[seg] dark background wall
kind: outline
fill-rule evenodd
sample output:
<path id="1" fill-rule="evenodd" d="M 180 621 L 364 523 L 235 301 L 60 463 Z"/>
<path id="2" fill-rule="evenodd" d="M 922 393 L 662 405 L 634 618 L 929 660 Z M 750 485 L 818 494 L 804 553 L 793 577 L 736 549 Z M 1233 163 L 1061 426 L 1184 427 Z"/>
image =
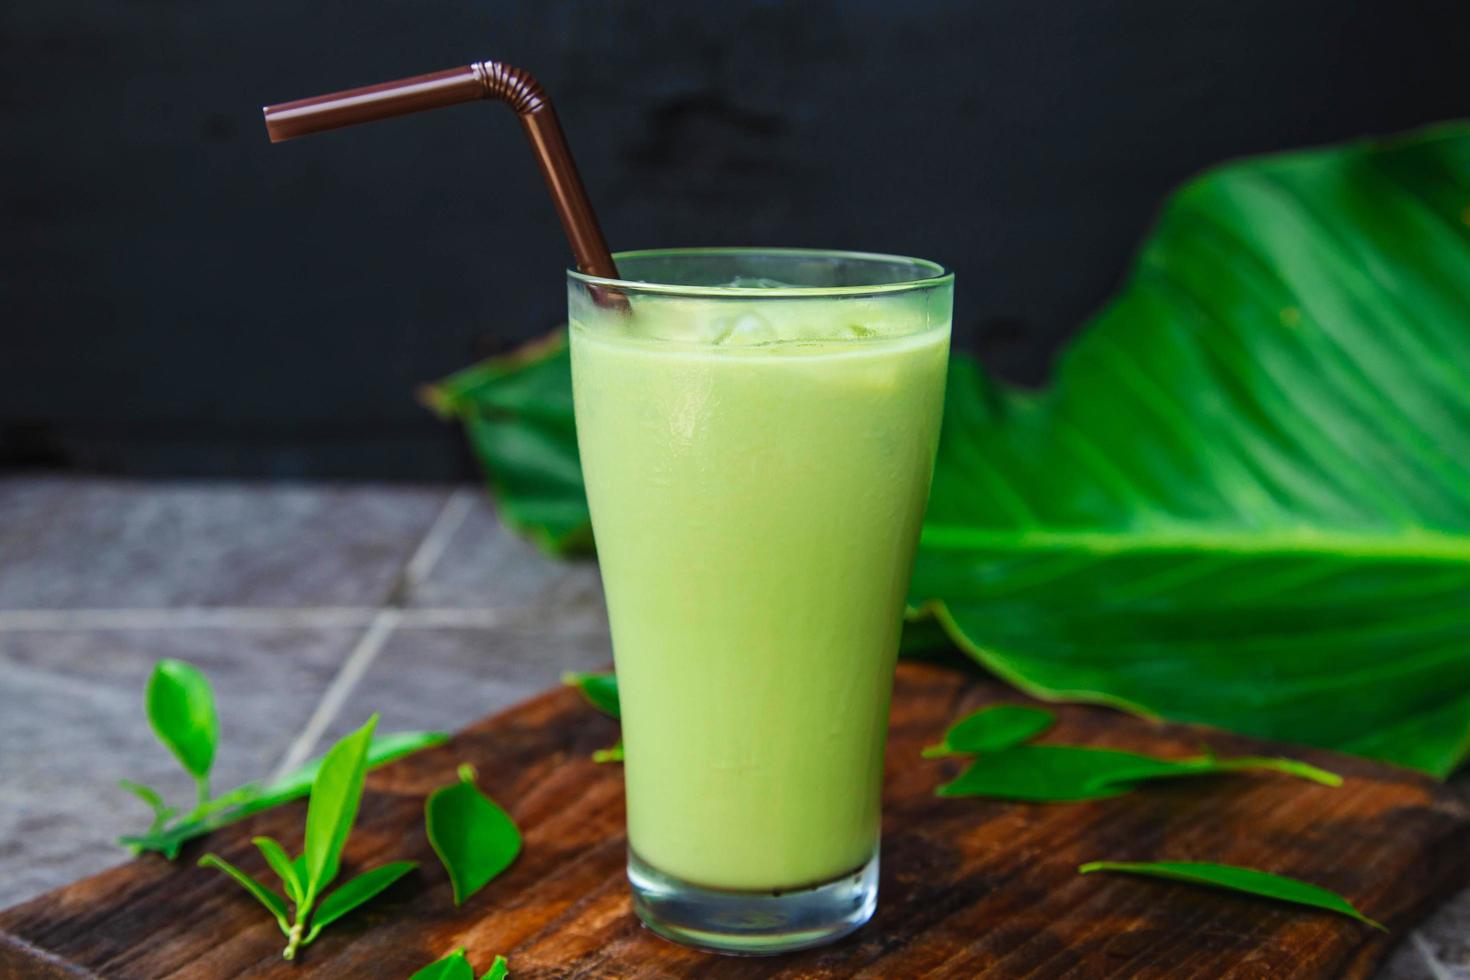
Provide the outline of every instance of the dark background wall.
<path id="1" fill-rule="evenodd" d="M 51 466 L 130 473 L 443 478 L 470 471 L 457 434 L 415 403 L 413 388 L 556 325 L 563 316 L 565 247 L 517 125 L 503 106 L 468 106 L 271 147 L 259 122 L 259 105 L 496 56 L 534 70 L 552 92 L 614 248 L 699 244 L 783 244 L 893 251 L 940 259 L 958 270 L 956 338 L 1004 376 L 1035 383 L 1060 344 L 1114 286 L 1166 189 L 1196 170 L 1229 157 L 1391 131 L 1470 112 L 1470 5 L 1462 0 L 1209 0 L 766 3 L 743 0 L 249 0 L 7 0 L 0 20 L 0 467 Z"/>

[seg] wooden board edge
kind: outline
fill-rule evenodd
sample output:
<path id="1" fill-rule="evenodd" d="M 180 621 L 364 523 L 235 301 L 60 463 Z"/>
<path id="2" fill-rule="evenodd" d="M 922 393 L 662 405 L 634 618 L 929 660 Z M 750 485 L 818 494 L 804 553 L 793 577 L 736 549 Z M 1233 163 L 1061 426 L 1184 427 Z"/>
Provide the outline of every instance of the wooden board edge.
<path id="1" fill-rule="evenodd" d="M 68 962 L 47 950 L 8 932 L 0 932 L 0 980 L 104 980 L 100 976 L 84 968 Z"/>

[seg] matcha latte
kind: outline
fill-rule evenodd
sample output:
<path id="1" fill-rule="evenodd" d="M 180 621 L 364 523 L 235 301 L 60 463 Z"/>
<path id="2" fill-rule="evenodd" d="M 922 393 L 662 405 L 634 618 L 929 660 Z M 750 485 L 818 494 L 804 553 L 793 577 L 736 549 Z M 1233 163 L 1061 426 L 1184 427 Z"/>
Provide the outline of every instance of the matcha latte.
<path id="1" fill-rule="evenodd" d="M 621 275 L 646 283 L 572 278 L 571 356 L 579 448 L 607 600 L 622 706 L 630 861 L 681 912 L 703 890 L 728 903 L 744 892 L 771 901 L 861 879 L 876 857 L 887 711 L 903 607 L 939 430 L 948 350 L 951 279 L 935 266 L 896 258 L 833 253 L 704 250 L 619 256 Z M 663 923 L 676 938 L 718 948 L 774 950 L 830 939 L 796 904 L 774 935 L 725 937 L 718 923 Z"/>

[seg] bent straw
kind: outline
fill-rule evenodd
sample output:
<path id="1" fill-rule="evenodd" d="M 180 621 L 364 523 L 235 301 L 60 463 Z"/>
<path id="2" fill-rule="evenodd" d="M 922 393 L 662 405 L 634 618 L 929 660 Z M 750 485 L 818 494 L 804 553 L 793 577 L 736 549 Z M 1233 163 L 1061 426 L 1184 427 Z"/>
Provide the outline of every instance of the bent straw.
<path id="1" fill-rule="evenodd" d="M 618 279 L 618 274 L 548 96 L 531 74 L 493 60 L 457 68 L 265 107 L 264 121 L 272 143 L 318 132 L 486 98 L 507 103 L 517 112 L 549 189 L 579 270 L 591 275 Z"/>

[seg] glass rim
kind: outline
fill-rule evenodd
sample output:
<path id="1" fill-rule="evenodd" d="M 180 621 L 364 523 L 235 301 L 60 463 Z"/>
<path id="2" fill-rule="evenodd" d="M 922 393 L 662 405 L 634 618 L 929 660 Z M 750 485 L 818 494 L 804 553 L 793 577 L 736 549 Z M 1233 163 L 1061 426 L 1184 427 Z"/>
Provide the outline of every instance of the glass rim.
<path id="1" fill-rule="evenodd" d="M 861 251 L 788 247 L 714 246 L 630 250 L 613 253 L 614 262 L 627 258 L 724 255 L 819 257 L 891 263 L 906 263 L 931 274 L 896 282 L 838 286 L 786 286 L 772 287 L 682 284 L 633 280 L 587 274 L 575 269 L 567 269 L 568 278 L 587 285 L 627 292 L 696 297 L 753 298 L 815 298 L 839 296 L 860 296 L 922 290 L 953 283 L 954 271 L 936 262 L 902 255 Z"/>

